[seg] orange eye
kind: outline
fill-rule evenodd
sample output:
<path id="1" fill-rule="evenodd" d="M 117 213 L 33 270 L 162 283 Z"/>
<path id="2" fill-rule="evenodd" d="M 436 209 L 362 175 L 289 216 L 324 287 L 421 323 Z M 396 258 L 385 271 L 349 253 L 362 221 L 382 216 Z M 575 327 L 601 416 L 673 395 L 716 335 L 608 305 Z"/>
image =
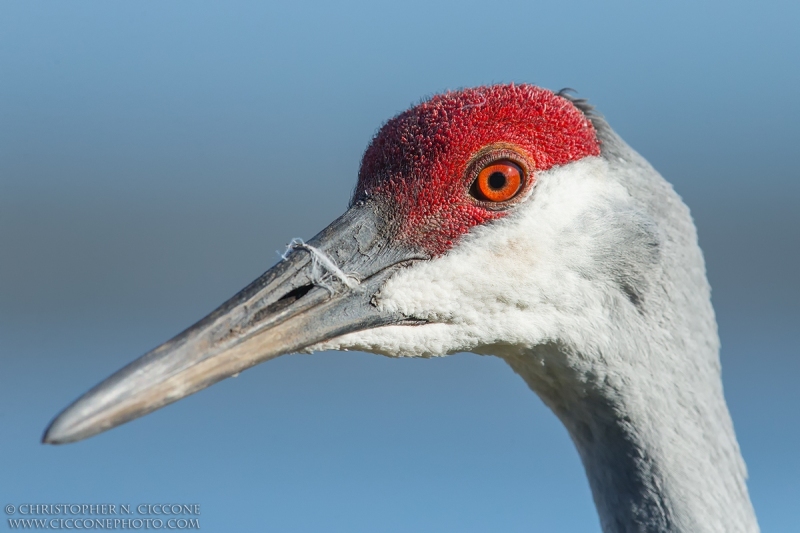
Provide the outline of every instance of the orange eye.
<path id="1" fill-rule="evenodd" d="M 493 202 L 501 202 L 506 201 L 514 197 L 521 187 L 523 182 L 523 170 L 516 164 L 507 160 L 497 161 L 483 168 L 478 175 L 475 185 L 476 191 L 482 199 Z"/>

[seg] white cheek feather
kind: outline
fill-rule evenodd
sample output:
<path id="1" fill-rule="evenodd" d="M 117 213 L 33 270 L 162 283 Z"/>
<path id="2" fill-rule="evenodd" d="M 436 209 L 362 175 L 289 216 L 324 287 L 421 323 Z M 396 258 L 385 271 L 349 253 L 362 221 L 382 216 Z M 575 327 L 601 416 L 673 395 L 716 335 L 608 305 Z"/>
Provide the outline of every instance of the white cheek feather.
<path id="1" fill-rule="evenodd" d="M 606 180 L 607 164 L 602 158 L 590 157 L 578 162 L 539 174 L 533 193 L 508 217 L 474 229 L 445 255 L 400 271 L 388 281 L 377 296 L 377 305 L 383 309 L 430 321 L 424 326 L 390 326 L 349 334 L 317 346 L 312 349 L 354 349 L 392 356 L 440 356 L 459 351 L 484 351 L 482 347 L 499 344 L 527 349 L 567 332 L 593 334 L 585 326 L 575 327 L 575 320 L 585 321 L 591 313 L 600 321 L 605 294 L 601 288 L 579 275 L 580 267 L 591 263 L 589 247 L 563 241 L 574 221 L 600 201 L 608 202 L 610 195 L 628 196 L 624 188 Z"/>

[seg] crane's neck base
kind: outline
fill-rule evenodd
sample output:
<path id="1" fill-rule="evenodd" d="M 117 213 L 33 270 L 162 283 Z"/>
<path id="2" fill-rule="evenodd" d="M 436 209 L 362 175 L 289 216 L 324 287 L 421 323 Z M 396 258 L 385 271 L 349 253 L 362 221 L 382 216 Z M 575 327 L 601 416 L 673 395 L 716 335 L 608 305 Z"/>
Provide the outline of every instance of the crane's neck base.
<path id="1" fill-rule="evenodd" d="M 745 484 L 746 473 L 723 396 L 717 366 L 692 384 L 668 375 L 655 375 L 635 369 L 616 368 L 616 375 L 592 375 L 592 370 L 574 363 L 586 359 L 557 345 L 539 347 L 531 353 L 503 357 L 564 423 L 582 458 L 604 533 L 653 532 L 758 532 L 758 527 Z"/>

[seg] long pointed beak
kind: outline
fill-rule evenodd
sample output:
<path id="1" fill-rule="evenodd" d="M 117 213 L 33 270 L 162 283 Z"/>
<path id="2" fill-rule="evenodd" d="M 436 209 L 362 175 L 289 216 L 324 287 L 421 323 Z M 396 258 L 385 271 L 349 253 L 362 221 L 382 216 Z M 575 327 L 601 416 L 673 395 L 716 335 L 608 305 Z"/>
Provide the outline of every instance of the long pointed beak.
<path id="1" fill-rule="evenodd" d="M 262 362 L 351 332 L 410 321 L 406 316 L 381 312 L 371 303 L 373 295 L 395 270 L 413 261 L 426 258 L 417 251 L 391 246 L 386 226 L 376 206 L 368 204 L 353 207 L 307 243 L 295 243 L 284 259 L 206 317 L 180 334 L 120 370 L 83 395 L 54 419 L 43 436 L 44 443 L 59 444 L 84 439 L 146 414 Z"/>

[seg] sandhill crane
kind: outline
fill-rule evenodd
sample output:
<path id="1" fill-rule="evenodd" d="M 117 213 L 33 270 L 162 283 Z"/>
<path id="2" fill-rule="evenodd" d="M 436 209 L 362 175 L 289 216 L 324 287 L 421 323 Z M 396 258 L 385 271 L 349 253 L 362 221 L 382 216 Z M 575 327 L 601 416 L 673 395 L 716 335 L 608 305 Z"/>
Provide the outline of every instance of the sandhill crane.
<path id="1" fill-rule="evenodd" d="M 337 349 L 359 350 L 396 357 L 435 357 L 465 351 L 500 357 L 536 392 L 565 425 L 583 461 L 604 532 L 751 532 L 759 530 L 746 487 L 746 471 L 723 394 L 716 324 L 702 255 L 689 211 L 670 185 L 583 100 L 531 86 L 510 84 L 475 88 L 440 94 L 390 119 L 374 137 L 364 155 L 349 210 L 310 241 L 293 241 L 281 261 L 203 320 L 127 366 L 81 397 L 54 420 L 43 438 L 48 444 L 77 441 L 136 418 L 261 362 L 292 352 Z"/>

